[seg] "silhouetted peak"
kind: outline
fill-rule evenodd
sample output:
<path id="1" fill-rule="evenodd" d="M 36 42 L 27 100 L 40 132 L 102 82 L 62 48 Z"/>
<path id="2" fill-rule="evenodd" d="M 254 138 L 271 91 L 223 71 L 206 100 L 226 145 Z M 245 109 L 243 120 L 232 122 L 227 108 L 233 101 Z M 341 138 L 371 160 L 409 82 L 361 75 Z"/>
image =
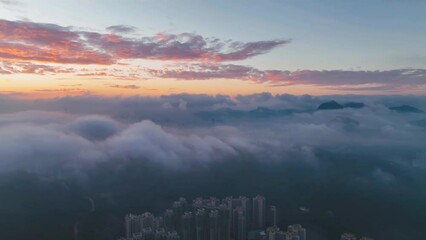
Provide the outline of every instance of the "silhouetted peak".
<path id="1" fill-rule="evenodd" d="M 326 102 L 319 105 L 318 110 L 328 110 L 341 109 L 345 108 L 342 105 L 333 100 L 332 101 Z"/>
<path id="2" fill-rule="evenodd" d="M 274 110 L 272 110 L 266 107 L 257 107 L 257 108 L 251 111 L 251 112 L 264 113 L 274 112 Z"/>
<path id="3" fill-rule="evenodd" d="M 402 106 L 393 107 L 389 107 L 390 110 L 399 111 L 397 112 L 414 113 L 423 113 L 425 112 L 421 110 L 412 106 L 408 105 L 400 105 Z"/>
<path id="4" fill-rule="evenodd" d="M 343 106 L 346 108 L 353 108 L 357 109 L 365 107 L 365 104 L 361 102 L 348 102 L 349 103 L 345 103 Z"/>

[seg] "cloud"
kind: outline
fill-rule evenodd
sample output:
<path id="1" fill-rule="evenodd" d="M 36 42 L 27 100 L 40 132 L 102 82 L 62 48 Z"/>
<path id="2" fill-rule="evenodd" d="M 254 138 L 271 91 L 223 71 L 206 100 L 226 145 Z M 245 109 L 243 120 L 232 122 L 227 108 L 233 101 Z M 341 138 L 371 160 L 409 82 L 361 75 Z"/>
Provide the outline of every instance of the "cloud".
<path id="1" fill-rule="evenodd" d="M 9 6 L 17 6 L 22 5 L 22 2 L 21 1 L 13 0 L 0 0 L 0 4 L 1 4 Z"/>
<path id="2" fill-rule="evenodd" d="M 242 60 L 265 53 L 290 42 L 286 40 L 278 40 L 251 42 L 245 43 L 234 41 L 224 41 L 214 38 L 208 38 L 192 33 L 171 34 L 161 33 L 151 37 L 135 38 L 125 37 L 118 34 L 131 30 L 127 26 L 113 26 L 108 29 L 114 33 L 104 33 L 75 30 L 71 27 L 65 27 L 54 24 L 19 21 L 0 20 L 0 60 L 35 61 L 68 64 L 97 64 L 110 65 L 126 59 L 180 60 L 189 61 L 229 61 Z"/>
<path id="3" fill-rule="evenodd" d="M 63 63 L 94 64 L 110 64 L 114 62 L 109 55 L 96 50 L 91 49 L 84 44 L 77 32 L 73 32 L 69 27 L 63 27 L 53 24 L 38 23 L 19 21 L 14 21 L 0 20 L 0 59 L 5 60 L 37 61 Z"/>
<path id="4" fill-rule="evenodd" d="M 260 70 L 256 68 L 245 66 L 229 64 L 223 65 L 197 64 L 180 66 L 162 69 L 147 69 L 147 72 L 156 77 L 163 78 L 169 78 L 187 80 L 228 79 L 250 81 L 258 83 L 267 83 L 276 86 L 305 85 L 324 86 L 331 86 L 335 90 L 341 90 L 345 91 L 349 90 L 360 91 L 388 90 L 404 86 L 416 87 L 417 86 L 426 85 L 426 69 L 403 69 L 376 71 L 360 71 L 338 70 L 298 70 L 294 71 L 276 70 Z M 377 86 L 371 86 L 372 84 Z"/>
<path id="5" fill-rule="evenodd" d="M 55 129 L 46 128 L 42 128 L 30 125 L 10 125 L 0 128 L 0 134 L 2 138 L 0 150 L 0 154 L 3 160 L 0 163 L 1 166 L 4 171 L 23 170 L 44 173 L 50 171 L 60 171 L 68 168 L 73 169 L 77 169 L 81 167 L 85 168 L 89 165 L 104 158 L 106 156 L 100 156 L 100 152 L 95 150 L 90 142 L 77 136 L 63 134 Z"/>
<path id="6" fill-rule="evenodd" d="M 358 149 L 368 149 L 372 146 L 377 149 L 404 149 L 401 154 L 408 149 L 415 150 L 420 154 L 424 144 L 426 135 L 415 126 L 409 123 L 418 117 L 411 115 L 402 115 L 389 110 L 384 103 L 390 103 L 385 97 L 374 97 L 352 96 L 351 100 L 361 100 L 367 103 L 367 107 L 359 110 L 347 109 L 336 111 L 312 112 L 324 99 L 307 96 L 258 94 L 254 95 L 239 96 L 234 99 L 224 96 L 192 95 L 173 95 L 154 98 L 110 98 L 90 96 L 81 96 L 47 100 L 39 100 L 30 103 L 25 100 L 10 100 L 14 97 L 1 97 L 0 106 L 9 106 L 10 113 L 0 114 L 0 138 L 8 142 L 0 152 L 7 152 L 1 159 L 7 159 L 7 165 L 16 161 L 21 168 L 27 156 L 20 153 L 34 154 L 41 153 L 36 159 L 46 158 L 51 155 L 53 160 L 60 155 L 60 142 L 65 145 L 64 154 L 68 154 L 64 167 L 68 166 L 67 161 L 87 162 L 91 163 L 112 158 L 129 159 L 147 159 L 164 164 L 179 165 L 194 161 L 206 162 L 246 153 L 272 160 L 281 161 L 293 157 L 312 162 L 317 158 L 315 154 L 316 149 L 328 149 L 334 151 L 352 152 Z M 260 106 L 281 109 L 285 107 L 302 110 L 289 115 L 264 118 L 235 118 L 230 117 L 220 118 L 216 110 L 233 108 L 250 110 Z M 199 112 L 209 112 L 211 118 L 199 118 Z M 51 153 L 48 147 L 54 139 L 59 139 Z M 424 100 L 419 97 L 411 97 L 422 104 L 417 107 L 424 107 Z M 408 100 L 403 98 L 393 97 L 394 101 L 402 103 Z M 345 102 L 344 97 L 335 96 L 334 99 Z M 212 118 L 222 119 L 218 123 L 212 122 Z M 25 111 L 27 107 L 36 111 Z M 76 151 L 70 155 L 69 150 Z M 27 131 L 29 138 L 24 137 Z M 391 151 L 389 156 L 396 153 Z M 345 148 L 352 145 L 351 149 Z"/>
<path id="7" fill-rule="evenodd" d="M 0 74 L 11 74 L 11 72 L 6 70 L 2 67 L 0 65 Z"/>
<path id="8" fill-rule="evenodd" d="M 136 85 L 111 85 L 110 87 L 114 88 L 125 89 L 140 89 L 140 87 Z"/>
<path id="9" fill-rule="evenodd" d="M 60 73 L 65 74 L 77 73 L 77 69 L 68 67 L 56 66 L 40 64 L 29 62 L 12 62 L 4 61 L 0 63 L 1 70 L 2 68 L 4 72 L 3 73 L 0 69 L 0 74 L 35 74 L 40 75 L 51 74 L 55 75 Z"/>
<path id="10" fill-rule="evenodd" d="M 256 81 L 261 80 L 254 77 L 262 75 L 261 71 L 251 67 L 230 64 L 226 65 L 216 65 L 196 64 L 191 65 L 176 69 L 164 69 L 160 70 L 154 69 L 149 69 L 146 71 L 156 77 L 165 78 L 171 78 L 185 80 L 197 80 L 220 79 L 231 79 L 252 80 Z"/>
<path id="11" fill-rule="evenodd" d="M 119 131 L 119 126 L 116 122 L 109 118 L 101 116 L 87 116 L 77 119 L 70 124 L 71 129 L 81 136 L 89 140 L 104 140 L 111 136 L 115 135 Z"/>
<path id="12" fill-rule="evenodd" d="M 214 136 L 201 136 L 197 134 L 185 135 L 175 134 L 166 131 L 158 125 L 150 121 L 143 121 L 130 126 L 120 134 L 108 140 L 108 144 L 113 155 L 129 159 L 135 158 L 154 159 L 159 162 L 171 166 L 179 167 L 187 161 L 206 161 L 214 159 L 219 159 L 227 155 L 234 155 L 237 153 L 232 143 Z"/>
<path id="13" fill-rule="evenodd" d="M 172 34 L 160 33 L 153 37 L 148 37 L 140 39 L 127 38 L 117 35 L 112 34 L 108 35 L 91 32 L 87 32 L 82 35 L 87 38 L 89 43 L 110 53 L 117 59 L 141 59 L 164 60 L 208 61 L 230 61 L 243 60 L 258 55 L 263 54 L 275 48 L 290 42 L 285 40 L 278 40 L 244 43 L 232 41 L 228 43 L 215 39 L 206 38 L 200 35 L 190 33 Z"/>
<path id="14" fill-rule="evenodd" d="M 131 33 L 135 31 L 136 29 L 135 27 L 124 25 L 114 25 L 106 28 L 106 30 L 107 30 L 114 33 L 123 33 L 121 34 Z"/>

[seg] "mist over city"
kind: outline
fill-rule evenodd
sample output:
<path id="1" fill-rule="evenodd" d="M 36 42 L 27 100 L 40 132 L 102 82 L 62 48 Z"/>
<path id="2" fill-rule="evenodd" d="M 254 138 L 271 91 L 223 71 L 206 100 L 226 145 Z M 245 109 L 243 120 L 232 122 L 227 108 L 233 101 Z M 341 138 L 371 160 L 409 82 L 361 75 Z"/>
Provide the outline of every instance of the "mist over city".
<path id="1" fill-rule="evenodd" d="M 27 240 L 337 240 L 420 240 L 426 238 L 426 54 L 424 46 L 426 17 L 423 12 L 426 3 L 420 1 L 378 0 L 347 1 L 281 0 L 262 1 L 126 0 L 30 1 L 0 0 L 0 239 Z"/>

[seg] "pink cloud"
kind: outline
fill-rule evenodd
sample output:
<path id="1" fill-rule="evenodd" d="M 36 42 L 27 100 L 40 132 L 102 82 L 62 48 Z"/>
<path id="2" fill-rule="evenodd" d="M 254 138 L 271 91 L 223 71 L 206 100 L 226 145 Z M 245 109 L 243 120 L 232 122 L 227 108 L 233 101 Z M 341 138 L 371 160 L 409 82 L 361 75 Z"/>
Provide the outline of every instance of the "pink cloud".
<path id="1" fill-rule="evenodd" d="M 8 74 L 6 73 L 13 74 L 11 73 L 18 74 L 32 74 L 43 75 L 47 74 L 68 73 L 73 73 L 77 72 L 77 69 L 67 67 L 57 66 L 53 66 L 40 64 L 29 62 L 0 62 L 0 68 L 7 72 L 4 72 L 0 71 L 0 74 Z"/>
<path id="2" fill-rule="evenodd" d="M 164 78 L 171 78 L 183 80 L 197 80 L 220 79 L 232 79 L 248 81 L 252 81 L 258 83 L 267 83 L 276 86 L 301 85 L 330 86 L 334 86 L 336 90 L 340 87 L 344 90 L 349 88 L 349 86 L 371 85 L 372 84 L 381 86 L 365 86 L 358 90 L 377 90 L 404 85 L 426 85 L 426 69 L 403 69 L 380 71 L 355 71 L 333 70 L 326 71 L 312 70 L 299 70 L 295 71 L 273 70 L 260 70 L 252 67 L 228 64 L 224 65 L 196 64 L 191 65 L 161 69 L 147 69 L 146 71 L 155 77 Z"/>
<path id="3" fill-rule="evenodd" d="M 140 87 L 136 85 L 120 85 L 116 84 L 118 85 L 111 85 L 109 86 L 113 88 L 126 89 L 130 89 L 134 90 L 136 89 L 140 89 Z"/>
<path id="4" fill-rule="evenodd" d="M 130 59 L 176 60 L 201 62 L 210 61 L 229 61 L 242 60 L 265 53 L 290 42 L 286 40 L 275 40 L 244 43 L 233 41 L 222 41 L 218 39 L 208 38 L 192 33 L 173 34 L 161 33 L 151 37 L 135 38 L 126 37 L 119 34 L 131 31 L 130 27 L 118 25 L 107 28 L 112 33 L 106 33 L 82 31 L 77 31 L 70 27 L 64 27 L 53 24 L 0 20 L 0 60 L 18 60 L 76 64 L 103 64 L 108 65 L 116 63 L 120 60 Z"/>
<path id="5" fill-rule="evenodd" d="M 79 34 L 68 28 L 52 24 L 35 23 L 29 22 L 0 20 L 0 59 L 7 60 L 15 60 L 36 61 L 62 63 L 87 64 L 110 64 L 115 61 L 110 56 L 101 51 L 88 47 L 82 40 Z"/>

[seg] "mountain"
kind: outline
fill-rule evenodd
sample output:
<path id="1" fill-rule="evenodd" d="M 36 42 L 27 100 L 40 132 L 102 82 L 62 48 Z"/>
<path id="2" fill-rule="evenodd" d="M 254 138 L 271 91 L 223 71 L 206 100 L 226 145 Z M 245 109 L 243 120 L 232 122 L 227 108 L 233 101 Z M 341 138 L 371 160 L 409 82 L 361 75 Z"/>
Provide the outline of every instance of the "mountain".
<path id="1" fill-rule="evenodd" d="M 426 130 L 426 119 L 420 119 L 422 120 L 418 120 L 410 122 L 410 124 L 420 127 L 425 128 Z"/>
<path id="2" fill-rule="evenodd" d="M 344 106 L 340 104 L 333 100 L 331 101 L 320 104 L 318 108 L 316 109 L 319 110 L 328 110 L 343 109 L 344 107 Z"/>
<path id="3" fill-rule="evenodd" d="M 398 112 L 409 113 L 423 113 L 425 112 L 421 110 L 412 106 L 408 105 L 400 105 L 402 106 L 393 107 L 389 107 L 390 110 L 393 110 Z"/>
<path id="4" fill-rule="evenodd" d="M 261 117 L 273 115 L 276 115 L 278 112 L 274 110 L 270 109 L 266 107 L 259 107 L 246 113 L 247 114 L 251 116 L 256 116 Z"/>
<path id="5" fill-rule="evenodd" d="M 202 118 L 202 119 L 214 121 L 221 120 L 225 118 L 260 118 L 273 117 L 286 116 L 295 113 L 302 112 L 306 112 L 308 111 L 303 111 L 292 109 L 280 109 L 276 110 L 265 107 L 258 107 L 255 109 L 247 111 L 230 109 L 231 108 L 225 108 L 213 111 L 205 111 L 196 113 L 196 115 Z"/>
<path id="6" fill-rule="evenodd" d="M 361 102 L 350 102 L 346 103 L 343 105 L 345 109 L 346 108 L 350 108 L 359 109 L 365 107 L 365 104 Z"/>

